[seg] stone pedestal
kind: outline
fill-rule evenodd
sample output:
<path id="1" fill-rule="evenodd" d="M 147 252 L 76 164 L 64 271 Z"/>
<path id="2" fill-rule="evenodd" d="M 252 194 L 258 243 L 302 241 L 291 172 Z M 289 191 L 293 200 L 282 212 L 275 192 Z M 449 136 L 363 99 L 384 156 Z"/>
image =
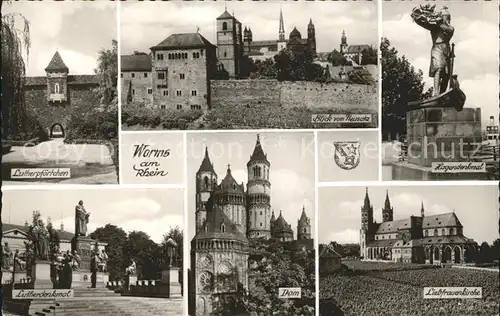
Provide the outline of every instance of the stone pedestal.
<path id="1" fill-rule="evenodd" d="M 126 282 L 127 290 L 130 291 L 131 286 L 135 286 L 137 282 L 138 279 L 136 274 L 130 274 L 126 276 Z"/>
<path id="2" fill-rule="evenodd" d="M 53 285 L 50 277 L 51 265 L 51 261 L 41 260 L 36 260 L 33 268 L 32 273 L 34 281 L 33 283 L 34 289 L 52 289 Z"/>
<path id="3" fill-rule="evenodd" d="M 83 236 L 77 237 L 76 236 L 72 239 L 71 246 L 71 250 L 77 252 L 80 257 L 81 262 L 78 270 L 90 271 L 91 256 L 92 252 L 92 248 L 96 241 L 88 237 L 81 237 Z"/>
<path id="4" fill-rule="evenodd" d="M 468 161 L 470 156 L 476 148 L 482 141 L 481 120 L 481 108 L 464 108 L 461 112 L 451 107 L 430 107 L 428 108 L 415 109 L 407 112 L 408 163 L 429 168 L 433 162 L 453 162 Z"/>
<path id="5" fill-rule="evenodd" d="M 169 268 L 165 268 L 162 272 L 161 278 L 161 282 L 166 288 L 168 293 L 167 294 L 169 298 L 181 297 L 182 296 L 182 292 L 181 285 L 179 281 L 179 274 L 180 268 L 174 267 L 167 267 Z"/>

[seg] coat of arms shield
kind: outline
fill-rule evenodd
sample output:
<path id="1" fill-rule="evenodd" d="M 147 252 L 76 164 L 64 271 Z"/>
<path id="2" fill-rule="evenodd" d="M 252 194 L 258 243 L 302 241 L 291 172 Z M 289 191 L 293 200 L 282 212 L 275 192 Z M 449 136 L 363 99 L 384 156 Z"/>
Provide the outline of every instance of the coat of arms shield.
<path id="1" fill-rule="evenodd" d="M 351 170 L 355 168 L 359 165 L 360 159 L 360 150 L 359 152 L 360 145 L 360 141 L 343 141 L 341 142 L 334 142 L 335 150 L 334 159 L 337 165 L 342 169 L 347 170 Z"/>

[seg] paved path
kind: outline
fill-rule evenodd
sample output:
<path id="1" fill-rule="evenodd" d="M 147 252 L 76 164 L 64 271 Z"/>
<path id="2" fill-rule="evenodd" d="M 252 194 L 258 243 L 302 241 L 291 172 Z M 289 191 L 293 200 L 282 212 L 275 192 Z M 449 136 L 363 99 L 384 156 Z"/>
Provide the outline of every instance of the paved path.
<path id="1" fill-rule="evenodd" d="M 4 163 L 20 163 L 35 164 L 50 163 L 73 164 L 78 164 L 82 165 L 89 164 L 113 165 L 111 152 L 107 146 L 95 144 L 64 144 L 62 137 L 44 142 L 32 147 L 13 146 L 10 152 L 2 157 Z"/>

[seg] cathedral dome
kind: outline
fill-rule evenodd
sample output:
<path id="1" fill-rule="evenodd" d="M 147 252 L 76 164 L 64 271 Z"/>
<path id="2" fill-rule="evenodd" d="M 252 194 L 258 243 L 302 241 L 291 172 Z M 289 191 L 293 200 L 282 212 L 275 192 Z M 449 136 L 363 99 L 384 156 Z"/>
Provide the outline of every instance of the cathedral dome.
<path id="1" fill-rule="evenodd" d="M 278 231 L 288 231 L 292 232 L 291 225 L 289 225 L 282 215 L 281 210 L 279 216 L 274 223 L 274 229 Z"/>
<path id="2" fill-rule="evenodd" d="M 291 32 L 289 38 L 290 36 L 290 39 L 294 38 L 301 39 L 301 34 L 297 29 L 295 26 L 294 28 Z"/>
<path id="3" fill-rule="evenodd" d="M 235 193 L 244 194 L 245 190 L 243 184 L 238 184 L 237 182 L 232 175 L 231 172 L 230 166 L 228 166 L 227 173 L 225 177 L 221 182 L 217 188 L 217 191 L 224 193 Z"/>

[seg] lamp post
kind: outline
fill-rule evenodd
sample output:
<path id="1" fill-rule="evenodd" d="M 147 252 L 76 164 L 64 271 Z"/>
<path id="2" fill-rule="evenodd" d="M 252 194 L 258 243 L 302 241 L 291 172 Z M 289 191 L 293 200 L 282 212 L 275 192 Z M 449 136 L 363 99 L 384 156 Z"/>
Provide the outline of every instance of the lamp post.
<path id="1" fill-rule="evenodd" d="M 172 238 L 168 238 L 166 242 L 166 247 L 167 261 L 167 265 L 169 268 L 173 266 L 173 257 L 175 256 L 176 252 L 177 244 Z"/>

